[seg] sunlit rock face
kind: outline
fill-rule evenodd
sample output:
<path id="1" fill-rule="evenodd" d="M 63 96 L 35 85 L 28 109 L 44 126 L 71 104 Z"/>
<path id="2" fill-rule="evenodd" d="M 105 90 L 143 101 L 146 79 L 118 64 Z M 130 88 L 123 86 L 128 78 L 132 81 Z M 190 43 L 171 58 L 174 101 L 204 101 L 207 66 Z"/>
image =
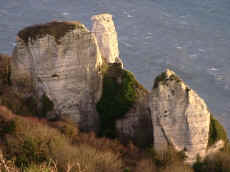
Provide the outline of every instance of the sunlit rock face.
<path id="1" fill-rule="evenodd" d="M 119 54 L 118 41 L 116 29 L 112 18 L 112 15 L 110 14 L 104 13 L 106 14 L 101 14 L 90 17 L 93 23 L 92 31 L 96 36 L 97 41 L 103 58 L 109 63 L 119 63 L 123 64 L 120 58 L 119 59 Z"/>
<path id="2" fill-rule="evenodd" d="M 48 117 L 52 118 L 54 114 L 60 116 L 67 116 L 71 118 L 83 128 L 87 130 L 88 129 L 95 128 L 97 124 L 97 114 L 95 104 L 100 97 L 102 86 L 102 78 L 100 72 L 102 61 L 101 55 L 94 35 L 88 31 L 86 27 L 78 22 L 58 22 L 54 21 L 43 25 L 37 25 L 23 29 L 18 33 L 16 47 L 14 51 L 11 65 L 12 67 L 12 72 L 11 77 L 14 85 L 28 96 L 33 95 L 39 100 L 45 95 L 54 104 L 54 108 L 53 112 L 48 113 Z"/>
<path id="3" fill-rule="evenodd" d="M 209 137 L 210 111 L 209 112 L 206 104 L 203 99 L 183 82 L 173 71 L 167 70 L 156 78 L 153 89 L 152 89 L 150 105 L 153 125 L 153 131 L 154 146 L 156 150 L 166 149 L 169 145 L 173 146 L 176 150 L 180 151 L 184 151 L 188 157 L 186 161 L 189 163 L 195 162 L 197 155 L 204 157 L 207 149 Z"/>

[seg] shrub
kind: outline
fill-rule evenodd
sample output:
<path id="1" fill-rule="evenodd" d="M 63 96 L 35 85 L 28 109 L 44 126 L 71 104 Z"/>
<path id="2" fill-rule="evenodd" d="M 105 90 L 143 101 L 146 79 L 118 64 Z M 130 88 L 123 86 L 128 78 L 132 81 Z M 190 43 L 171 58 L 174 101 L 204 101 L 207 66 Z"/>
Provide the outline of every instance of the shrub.
<path id="1" fill-rule="evenodd" d="M 182 152 L 178 152 L 171 147 L 170 146 L 167 150 L 163 150 L 159 151 L 152 150 L 153 161 L 155 162 L 156 166 L 160 168 L 164 168 L 171 165 L 175 163 L 182 163 L 182 165 L 185 158 L 184 153 Z"/>
<path id="2" fill-rule="evenodd" d="M 213 116 L 214 115 L 210 115 L 210 123 L 209 134 L 209 138 L 208 145 L 210 146 L 214 144 L 219 140 L 222 140 L 226 142 L 227 140 L 227 136 L 226 132 L 224 128 Z"/>
<path id="3" fill-rule="evenodd" d="M 157 169 L 154 163 L 151 159 L 145 159 L 141 160 L 140 162 L 138 162 L 137 166 L 134 171 L 135 172 L 157 172 Z"/>
<path id="4" fill-rule="evenodd" d="M 48 112 L 52 111 L 54 109 L 54 105 L 52 101 L 44 94 L 43 94 L 42 98 L 41 96 L 42 108 L 39 114 L 37 114 L 41 117 L 47 117 Z"/>
<path id="5" fill-rule="evenodd" d="M 204 161 L 197 161 L 193 166 L 195 172 L 230 172 L 230 155 L 227 154 L 222 152 L 217 152 L 219 153 L 213 154 L 205 158 Z"/>
<path id="6" fill-rule="evenodd" d="M 123 117 L 126 112 L 128 112 L 131 107 L 132 107 L 138 96 L 138 91 L 143 90 L 141 91 L 146 91 L 136 80 L 134 76 L 134 75 L 127 71 L 122 69 L 119 64 L 112 64 L 107 70 L 104 75 L 103 82 L 103 93 L 101 98 L 96 107 L 100 115 L 100 135 L 102 136 L 106 136 L 111 138 L 115 138 L 116 137 L 116 133 L 115 126 L 116 119 Z"/>
<path id="7" fill-rule="evenodd" d="M 193 169 L 192 168 L 188 166 L 183 164 L 184 163 L 174 163 L 168 166 L 164 169 L 163 168 L 162 172 L 193 172 Z"/>
<path id="8" fill-rule="evenodd" d="M 0 119 L 8 121 L 14 121 L 15 125 L 15 130 L 11 133 L 5 133 L 1 138 L 4 149 L 4 154 L 6 158 L 10 160 L 14 160 L 17 167 L 22 169 L 23 171 L 27 170 L 39 171 L 43 163 L 45 171 L 50 169 L 47 163 L 51 160 L 53 160 L 57 166 L 58 171 L 72 171 L 76 172 L 87 169 L 87 172 L 107 171 L 116 172 L 122 171 L 122 161 L 119 152 L 116 154 L 114 150 L 104 149 L 96 148 L 91 145 L 87 143 L 79 143 L 74 145 L 70 142 L 69 138 L 62 134 L 57 130 L 48 126 L 46 121 L 41 121 L 35 118 L 23 117 L 12 115 L 12 117 L 8 118 L 0 113 Z M 37 170 L 36 167 L 40 167 Z"/>

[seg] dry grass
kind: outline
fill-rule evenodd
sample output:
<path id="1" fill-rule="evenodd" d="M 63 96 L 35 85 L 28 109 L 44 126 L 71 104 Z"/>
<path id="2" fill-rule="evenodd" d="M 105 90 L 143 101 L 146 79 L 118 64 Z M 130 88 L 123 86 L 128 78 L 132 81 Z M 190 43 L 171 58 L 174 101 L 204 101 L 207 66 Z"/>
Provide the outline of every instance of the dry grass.
<path id="1" fill-rule="evenodd" d="M 15 165 L 19 168 L 24 168 L 22 169 L 27 170 L 40 169 L 47 169 L 48 171 L 52 168 L 49 167 L 47 162 L 51 160 L 55 162 L 56 166 L 59 171 L 68 172 L 81 172 L 85 171 L 90 172 L 106 172 L 108 171 L 113 172 L 117 172 L 122 171 L 123 165 L 121 158 L 119 153 L 115 153 L 115 151 L 108 149 L 100 149 L 98 145 L 98 147 L 91 146 L 97 144 L 81 143 L 79 142 L 73 145 L 68 137 L 61 133 L 56 129 L 52 128 L 48 126 L 45 120 L 41 121 L 36 118 L 28 117 L 27 118 L 14 115 L 8 110 L 4 107 L 0 107 L 0 119 L 2 124 L 5 124 L 0 126 L 1 136 L 2 140 L 4 140 L 2 144 L 4 156 L 10 160 L 14 160 Z M 11 125 L 4 125 L 9 123 Z"/>

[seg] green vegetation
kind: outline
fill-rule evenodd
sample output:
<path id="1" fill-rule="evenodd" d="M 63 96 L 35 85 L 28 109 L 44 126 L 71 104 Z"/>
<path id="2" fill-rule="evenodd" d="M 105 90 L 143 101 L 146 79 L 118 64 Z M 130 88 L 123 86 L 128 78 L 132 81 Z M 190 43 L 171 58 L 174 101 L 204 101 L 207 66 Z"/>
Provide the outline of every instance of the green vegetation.
<path id="1" fill-rule="evenodd" d="M 47 117 L 48 112 L 52 111 L 54 109 L 54 105 L 52 101 L 44 94 L 43 94 L 42 98 L 41 96 L 42 108 L 40 114 L 37 114 L 42 117 Z"/>
<path id="2" fill-rule="evenodd" d="M 167 81 L 172 81 L 173 80 L 177 82 L 181 82 L 181 79 L 177 76 L 173 74 L 168 78 L 165 71 L 164 73 L 163 71 L 163 73 L 156 77 L 156 79 L 155 79 L 153 88 L 158 88 L 160 83 L 165 84 L 166 84 Z"/>
<path id="3" fill-rule="evenodd" d="M 198 160 L 193 166 L 195 172 L 230 172 L 230 155 L 226 153 L 220 152 L 213 154 L 207 157 L 202 161 L 198 159 Z"/>
<path id="4" fill-rule="evenodd" d="M 61 22 L 55 21 L 45 24 L 36 25 L 28 27 L 22 30 L 18 33 L 18 35 L 27 45 L 30 39 L 33 40 L 43 37 L 48 34 L 49 35 L 53 36 L 58 44 L 61 42 L 59 41 L 66 33 L 76 29 L 79 29 L 79 31 L 86 31 L 85 27 L 81 24 L 78 22 Z"/>
<path id="5" fill-rule="evenodd" d="M 210 122 L 209 137 L 208 145 L 210 146 L 217 142 L 218 140 L 222 140 L 226 142 L 227 140 L 227 135 L 225 130 L 223 126 L 214 118 L 212 114 L 210 116 Z"/>
<path id="6" fill-rule="evenodd" d="M 5 168 L 9 161 L 14 170 L 10 170 L 10 172 L 15 171 L 20 171 L 39 170 L 43 172 L 42 169 L 51 170 L 55 170 L 52 172 L 60 172 L 73 171 L 79 172 L 83 171 L 92 172 L 104 171 L 117 172 L 122 172 L 122 161 L 119 152 L 117 153 L 108 147 L 108 145 L 114 145 L 107 141 L 107 144 L 105 140 L 97 141 L 95 137 L 86 137 L 76 133 L 72 142 L 69 137 L 59 132 L 57 129 L 49 127 L 49 125 L 53 126 L 50 122 L 32 117 L 23 117 L 14 115 L 7 109 L 0 106 L 0 138 L 1 140 L 0 147 L 2 151 L 4 159 L 0 155 L 0 166 L 1 172 Z M 119 145 L 115 144 L 116 151 L 119 150 Z M 8 125 L 8 129 L 6 129 Z"/>
<path id="7" fill-rule="evenodd" d="M 120 67 L 120 64 L 113 64 L 108 67 L 108 68 L 106 72 L 104 72 L 103 85 L 103 92 L 102 97 L 98 103 L 97 104 L 97 111 L 99 112 L 100 116 L 100 135 L 102 136 L 106 136 L 111 138 L 115 138 L 116 134 L 115 127 L 115 123 L 117 119 L 123 117 L 124 114 L 129 111 L 129 110 L 137 99 L 140 94 L 144 94 L 146 91 L 136 80 L 133 74 L 125 70 Z"/>

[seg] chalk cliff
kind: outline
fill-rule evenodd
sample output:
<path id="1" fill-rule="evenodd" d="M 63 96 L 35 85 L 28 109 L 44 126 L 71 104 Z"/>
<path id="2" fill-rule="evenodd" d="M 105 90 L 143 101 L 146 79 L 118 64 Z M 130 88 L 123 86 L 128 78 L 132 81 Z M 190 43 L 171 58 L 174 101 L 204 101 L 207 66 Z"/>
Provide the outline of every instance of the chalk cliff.
<path id="1" fill-rule="evenodd" d="M 116 121 L 116 127 L 119 139 L 121 142 L 126 144 L 130 142 L 131 139 L 134 144 L 135 144 L 141 147 L 145 147 L 151 145 L 153 142 L 153 130 L 151 114 L 148 104 L 149 100 L 149 96 L 147 92 L 143 95 L 138 95 L 137 99 L 130 110 L 121 118 Z"/>
<path id="2" fill-rule="evenodd" d="M 33 96 L 42 103 L 39 104 L 42 113 L 49 118 L 51 118 L 56 115 L 58 116 L 65 115 L 71 118 L 83 128 L 88 129 L 96 127 L 97 119 L 97 114 L 95 104 L 99 99 L 101 94 L 102 78 L 100 72 L 102 61 L 101 55 L 95 37 L 84 25 L 77 22 L 57 22 L 55 21 L 50 23 L 28 27 L 20 31 L 17 38 L 17 43 L 13 55 L 11 66 L 12 69 L 11 76 L 13 83 L 17 88 L 22 90 L 26 96 Z"/>
<path id="3" fill-rule="evenodd" d="M 171 70 L 167 70 L 156 78 L 151 94 L 137 81 L 132 73 L 124 69 L 122 62 L 119 57 L 118 43 L 116 30 L 112 19 L 112 15 L 108 14 L 100 14 L 92 17 L 93 27 L 91 32 L 83 25 L 78 22 L 59 22 L 55 21 L 45 24 L 37 25 L 25 28 L 18 33 L 16 46 L 9 66 L 9 59 L 0 55 L 0 86 L 11 81 L 13 86 L 6 90 L 0 97 L 0 104 L 7 105 L 16 113 L 23 114 L 38 114 L 51 119 L 58 117 L 70 117 L 77 123 L 82 130 L 101 130 L 97 132 L 104 136 L 118 137 L 123 143 L 127 143 L 131 140 L 139 146 L 148 146 L 153 143 L 156 150 L 167 149 L 169 145 L 180 151 L 184 151 L 188 157 L 186 161 L 190 163 L 195 161 L 198 154 L 202 157 L 208 154 L 215 152 L 223 147 L 227 137 L 223 128 L 211 115 L 205 102 L 199 95 L 188 86 Z"/>
<path id="4" fill-rule="evenodd" d="M 93 23 L 92 31 L 95 35 L 97 39 L 98 43 L 102 56 L 108 64 L 109 63 L 121 63 L 123 67 L 123 65 L 122 61 L 119 57 L 118 39 L 116 29 L 111 14 L 103 13 L 105 14 L 101 14 L 90 17 Z"/>
<path id="5" fill-rule="evenodd" d="M 204 157 L 208 148 L 209 137 L 210 119 L 210 113 L 206 104 L 203 99 L 180 79 L 172 70 L 167 70 L 156 78 L 153 89 L 152 89 L 150 105 L 153 125 L 153 132 L 154 146 L 156 150 L 165 149 L 170 145 L 174 147 L 178 151 L 184 151 L 188 157 L 186 161 L 190 163 L 195 161 L 197 156 Z"/>

